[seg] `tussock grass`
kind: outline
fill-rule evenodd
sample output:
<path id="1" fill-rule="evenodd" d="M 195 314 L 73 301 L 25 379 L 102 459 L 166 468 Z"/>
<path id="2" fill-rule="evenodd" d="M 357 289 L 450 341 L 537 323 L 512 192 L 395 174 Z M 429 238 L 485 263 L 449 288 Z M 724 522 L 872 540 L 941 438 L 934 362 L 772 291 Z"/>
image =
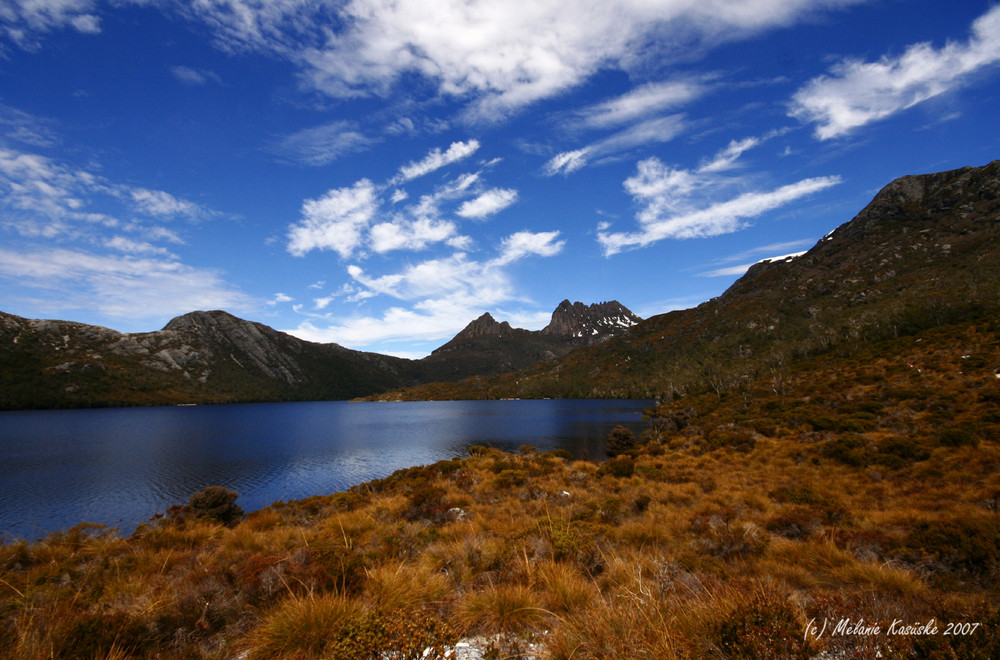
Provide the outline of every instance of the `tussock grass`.
<path id="1" fill-rule="evenodd" d="M 337 594 L 326 594 L 316 597 L 292 597 L 285 600 L 265 616 L 252 636 L 250 658 L 292 657 L 297 655 L 308 657 L 322 657 L 328 646 L 341 633 L 360 621 L 363 611 L 358 603 Z"/>

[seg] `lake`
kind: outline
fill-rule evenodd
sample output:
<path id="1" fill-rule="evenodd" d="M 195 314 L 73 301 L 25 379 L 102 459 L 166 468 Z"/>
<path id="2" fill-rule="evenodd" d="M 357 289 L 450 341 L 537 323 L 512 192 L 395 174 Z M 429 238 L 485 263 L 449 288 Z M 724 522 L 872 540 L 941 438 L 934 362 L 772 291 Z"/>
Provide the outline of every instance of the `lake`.
<path id="1" fill-rule="evenodd" d="M 238 504 L 249 512 L 278 501 L 339 492 L 356 484 L 386 476 L 399 469 L 465 455 L 468 445 L 485 445 L 513 451 L 526 444 L 545 451 L 563 448 L 582 458 L 602 459 L 605 437 L 619 423 L 638 431 L 645 427 L 640 414 L 652 401 L 590 400 L 519 400 L 515 401 L 375 402 L 314 402 L 172 407 L 1 412 L 0 417 L 0 537 L 33 539 L 84 521 L 115 526 L 124 534 L 131 534 L 137 525 L 209 485 L 221 485 L 239 492 Z"/>

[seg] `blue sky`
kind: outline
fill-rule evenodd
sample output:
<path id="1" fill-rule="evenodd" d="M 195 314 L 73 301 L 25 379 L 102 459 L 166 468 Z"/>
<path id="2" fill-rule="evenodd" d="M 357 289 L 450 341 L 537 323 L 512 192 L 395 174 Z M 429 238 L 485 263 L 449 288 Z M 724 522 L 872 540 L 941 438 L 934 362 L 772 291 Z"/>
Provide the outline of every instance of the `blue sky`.
<path id="1" fill-rule="evenodd" d="M 617 299 L 643 317 L 692 306 L 719 295 L 755 261 L 804 251 L 859 211 L 881 187 L 897 176 L 982 165 L 1000 157 L 1000 6 L 990 2 L 903 0 L 528 0 L 112 0 L 3 0 L 0 4 L 0 310 L 25 317 L 73 319 L 129 332 L 154 330 L 186 311 L 220 308 L 308 339 L 410 357 L 424 356 L 485 311 L 520 328 L 540 329 L 561 299 L 594 302 Z"/>

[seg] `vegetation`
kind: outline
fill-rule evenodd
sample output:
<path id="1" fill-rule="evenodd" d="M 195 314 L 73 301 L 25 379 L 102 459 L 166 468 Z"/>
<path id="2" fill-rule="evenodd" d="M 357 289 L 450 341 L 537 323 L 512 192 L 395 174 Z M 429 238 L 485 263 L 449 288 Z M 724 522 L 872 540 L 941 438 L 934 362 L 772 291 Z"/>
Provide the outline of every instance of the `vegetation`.
<path id="1" fill-rule="evenodd" d="M 1000 334 L 994 323 L 973 321 L 813 356 L 786 365 L 782 373 L 667 401 L 649 410 L 650 427 L 603 464 L 525 448 L 518 455 L 472 446 L 467 457 L 404 470 L 342 493 L 274 505 L 236 520 L 231 494 L 212 490 L 121 539 L 114 531 L 85 524 L 34 542 L 10 541 L 0 547 L 0 656 L 23 658 L 444 658 L 461 638 L 478 637 L 496 658 L 811 658 L 826 650 L 831 657 L 1000 658 L 1000 513 L 1000 382 L 992 371 L 1000 361 Z M 937 634 L 889 634 L 888 627 L 926 623 L 935 620 Z M 841 622 L 880 626 L 879 632 L 833 633 Z M 957 635 L 944 635 L 947 624 L 969 624 Z"/>

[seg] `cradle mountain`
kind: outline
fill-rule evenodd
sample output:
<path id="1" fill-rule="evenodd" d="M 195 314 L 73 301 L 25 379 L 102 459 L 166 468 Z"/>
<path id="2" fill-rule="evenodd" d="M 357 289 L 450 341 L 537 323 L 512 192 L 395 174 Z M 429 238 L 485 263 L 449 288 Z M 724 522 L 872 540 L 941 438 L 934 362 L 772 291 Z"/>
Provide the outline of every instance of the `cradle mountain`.
<path id="1" fill-rule="evenodd" d="M 804 254 L 757 263 L 720 296 L 695 307 L 641 320 L 616 301 L 591 305 L 563 301 L 540 332 L 517 329 L 485 313 L 426 358 L 411 360 L 305 341 L 222 311 L 197 311 L 171 320 L 161 331 L 129 334 L 67 321 L 29 320 L 0 312 L 0 409 L 358 398 L 401 399 L 555 397 L 674 398 L 711 389 L 722 391 L 770 373 L 776 380 L 791 361 L 831 350 L 844 350 L 953 323 L 995 322 L 1000 304 L 1000 160 L 985 166 L 903 177 L 890 183 L 853 219 L 831 232 Z"/>

